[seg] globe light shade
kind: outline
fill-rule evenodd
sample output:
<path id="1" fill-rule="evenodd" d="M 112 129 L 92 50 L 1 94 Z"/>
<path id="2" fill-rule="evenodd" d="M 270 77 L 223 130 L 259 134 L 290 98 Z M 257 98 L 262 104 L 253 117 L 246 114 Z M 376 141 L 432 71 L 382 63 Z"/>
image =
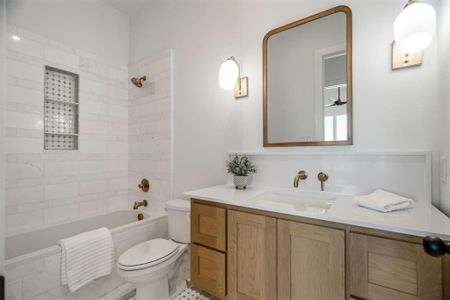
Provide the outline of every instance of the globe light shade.
<path id="1" fill-rule="evenodd" d="M 219 71 L 219 86 L 224 90 L 230 90 L 234 89 L 237 80 L 239 76 L 239 67 L 236 61 L 231 58 L 230 58 L 221 64 Z"/>
<path id="2" fill-rule="evenodd" d="M 416 2 L 412 2 L 405 7 L 395 20 L 393 29 L 394 33 L 395 42 L 400 51 L 406 54 L 418 52 L 429 46 L 432 41 L 436 25 L 436 16 L 435 11 L 431 5 L 424 3 Z"/>

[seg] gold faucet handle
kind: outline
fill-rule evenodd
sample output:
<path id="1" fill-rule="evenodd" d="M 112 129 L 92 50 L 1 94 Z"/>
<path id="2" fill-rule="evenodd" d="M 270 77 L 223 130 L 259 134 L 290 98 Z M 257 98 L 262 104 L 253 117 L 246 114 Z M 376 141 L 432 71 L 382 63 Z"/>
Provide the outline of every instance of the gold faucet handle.
<path id="1" fill-rule="evenodd" d="M 326 173 L 322 172 L 320 172 L 317 177 L 318 179 L 321 183 L 321 191 L 324 191 L 324 182 L 328 180 L 328 175 Z"/>
<path id="2" fill-rule="evenodd" d="M 148 192 L 150 187 L 150 184 L 148 179 L 144 178 L 145 179 L 142 179 L 140 184 L 137 186 L 144 192 Z"/>

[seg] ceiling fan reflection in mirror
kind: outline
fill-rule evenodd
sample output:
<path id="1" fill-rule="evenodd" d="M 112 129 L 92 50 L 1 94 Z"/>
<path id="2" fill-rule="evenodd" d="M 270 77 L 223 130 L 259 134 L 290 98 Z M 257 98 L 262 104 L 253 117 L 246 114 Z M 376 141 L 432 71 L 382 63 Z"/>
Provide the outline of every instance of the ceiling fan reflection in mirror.
<path id="1" fill-rule="evenodd" d="M 341 87 L 338 87 L 338 94 L 337 99 L 328 99 L 328 101 L 333 102 L 324 106 L 326 107 L 329 107 L 345 105 L 347 102 L 348 101 L 343 101 L 341 100 L 340 91 Z"/>

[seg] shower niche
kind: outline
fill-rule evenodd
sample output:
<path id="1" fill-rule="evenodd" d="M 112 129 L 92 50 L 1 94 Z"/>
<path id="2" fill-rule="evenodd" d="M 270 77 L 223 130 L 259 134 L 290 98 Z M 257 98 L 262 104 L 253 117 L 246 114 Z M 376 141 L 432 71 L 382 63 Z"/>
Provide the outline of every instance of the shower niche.
<path id="1" fill-rule="evenodd" d="M 79 76 L 73 73 L 47 66 L 45 68 L 44 91 L 44 150 L 77 150 L 78 146 L 79 120 L 78 122 L 79 101 L 78 96 Z"/>

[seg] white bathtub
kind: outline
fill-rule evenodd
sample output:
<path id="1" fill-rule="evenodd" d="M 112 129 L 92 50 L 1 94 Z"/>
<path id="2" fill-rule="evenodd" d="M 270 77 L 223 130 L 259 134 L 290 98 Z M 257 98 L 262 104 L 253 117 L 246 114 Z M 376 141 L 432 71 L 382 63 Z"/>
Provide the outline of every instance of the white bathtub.
<path id="1" fill-rule="evenodd" d="M 150 239 L 159 237 L 167 238 L 167 218 L 165 213 L 144 213 L 144 220 L 137 221 L 137 211 L 117 211 L 68 223 L 40 229 L 6 237 L 6 287 L 7 299 L 19 300 L 24 299 L 81 299 L 85 300 L 94 299 L 107 293 L 124 283 L 115 272 L 111 275 L 98 280 L 70 295 L 66 286 L 60 286 L 60 258 L 61 250 L 57 243 L 62 238 L 102 227 L 106 227 L 110 229 L 114 240 L 117 257 L 126 250 L 134 245 Z"/>

